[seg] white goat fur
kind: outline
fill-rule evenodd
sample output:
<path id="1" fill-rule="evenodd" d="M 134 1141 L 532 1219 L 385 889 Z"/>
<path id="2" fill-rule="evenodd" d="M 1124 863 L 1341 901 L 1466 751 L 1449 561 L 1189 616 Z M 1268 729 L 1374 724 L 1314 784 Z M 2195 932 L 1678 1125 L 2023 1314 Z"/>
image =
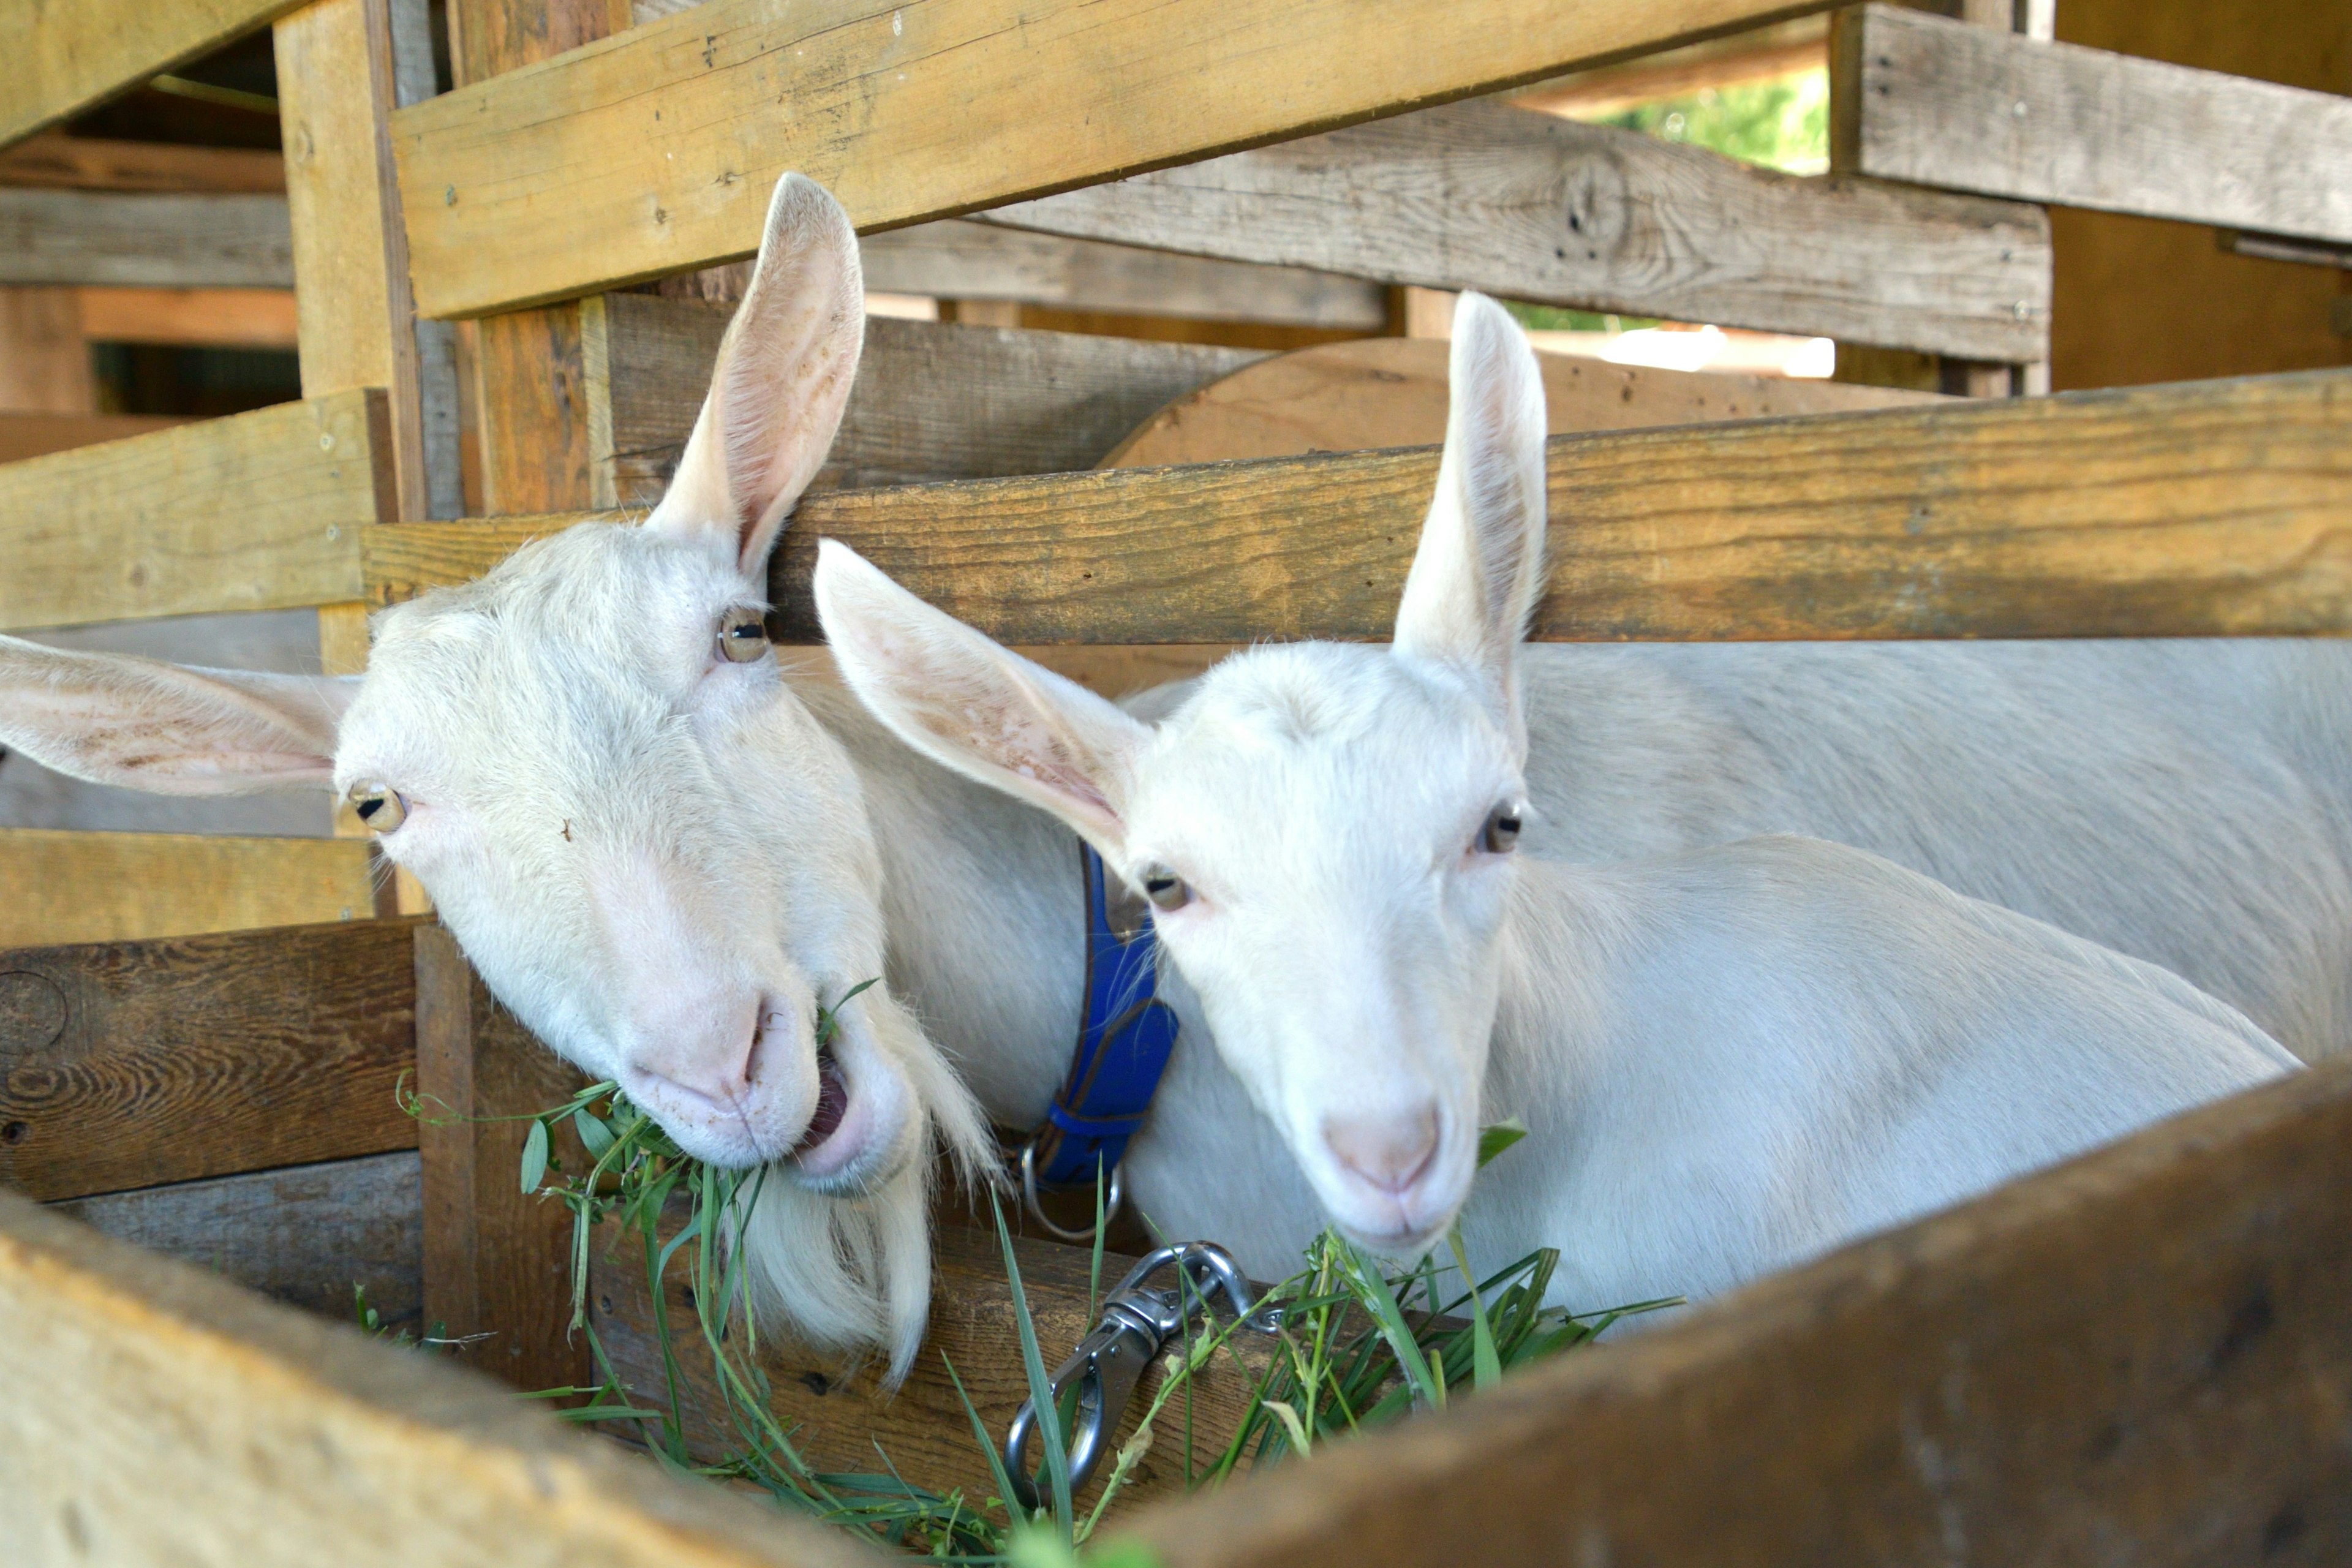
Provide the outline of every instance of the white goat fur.
<path id="1" fill-rule="evenodd" d="M 790 964 L 795 1002 L 887 971 L 889 981 L 850 1005 L 851 1042 L 933 1108 L 949 1144 L 978 1159 L 981 1130 L 913 1023 L 919 1016 L 997 1121 L 1034 1126 L 1067 1064 L 1083 973 L 1074 839 L 1055 819 L 911 752 L 821 674 L 715 666 L 705 657 L 718 611 L 761 596 L 758 556 L 834 416 L 823 410 L 858 338 L 837 221 L 782 198 L 703 420 L 656 529 L 585 525 L 530 546 L 480 583 L 383 613 L 365 682 L 294 682 L 59 651 L 0 637 L 0 742 L 84 778 L 163 792 L 233 793 L 374 775 L 425 805 L 383 847 L 419 873 L 494 991 L 552 1046 L 598 1077 L 626 1066 L 628 1001 L 719 970 Z M 1846 840 L 2189 976 L 2314 1056 L 2346 1037 L 2352 925 L 2344 743 L 2352 737 L 2352 651 L 2334 642 L 1537 647 L 1524 652 L 1533 854 L 1596 864 L 1786 830 Z M 1128 1168 L 1135 1200 L 1169 1231 L 1227 1238 L 1261 1277 L 1283 1271 L 1322 1217 L 1312 1191 L 1217 1054 L 1196 999 L 1169 975 L 1186 1036 Z M 923 1304 L 919 1160 L 838 1196 L 773 1180 L 793 1214 L 753 1240 L 752 1261 L 802 1325 L 845 1344 L 882 1343 L 903 1366 Z M 804 1037 L 768 1066 L 767 1146 L 732 1145 L 736 1159 L 784 1147 L 808 1102 Z M 680 1141 L 724 1154 L 726 1127 L 655 1105 Z M 737 500 L 727 451 L 749 472 L 781 476 Z M 854 1211 L 823 1234 L 815 1205 Z M 632 871 L 632 846 L 649 842 L 660 858 Z M 413 834 L 438 813 L 462 832 Z"/>
<path id="2" fill-rule="evenodd" d="M 913 598 L 838 543 L 823 545 L 814 586 L 830 643 L 854 691 L 911 746 L 1064 818 L 1135 886 L 1178 877 L 1187 893 L 1154 918 L 1163 945 L 1199 996 L 1223 1059 L 1281 1135 L 1328 1213 L 1356 1239 L 1409 1259 L 1436 1242 L 1469 1203 L 1466 1235 L 1488 1267 L 1549 1242 L 1563 1249 L 1557 1289 L 1588 1305 L 1718 1289 L 2048 1163 L 2160 1117 L 2294 1069 L 2295 1058 L 2241 1016 L 2178 978 L 1841 844 L 1783 836 L 1593 868 L 1526 862 L 1489 835 L 1490 814 L 1515 826 L 1527 795 L 1518 645 L 1544 575 L 1546 420 L 1534 356 L 1498 306 L 1466 294 L 1455 317 L 1452 415 L 1436 493 L 1389 648 L 1312 643 L 1255 649 L 1224 660 L 1155 727 L 1037 668 Z M 1507 1113 L 1526 1121 L 1534 1148 L 1472 1198 L 1481 1122 Z"/>

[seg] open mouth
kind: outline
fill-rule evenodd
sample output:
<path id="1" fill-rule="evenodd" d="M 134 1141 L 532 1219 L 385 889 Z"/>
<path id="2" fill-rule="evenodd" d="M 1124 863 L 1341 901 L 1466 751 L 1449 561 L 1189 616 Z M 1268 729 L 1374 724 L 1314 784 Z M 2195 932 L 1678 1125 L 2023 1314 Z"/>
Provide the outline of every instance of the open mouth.
<path id="1" fill-rule="evenodd" d="M 826 1045 L 818 1051 L 819 1095 L 804 1135 L 792 1151 L 794 1157 L 804 1155 L 823 1146 L 840 1129 L 849 1109 L 850 1100 L 848 1085 L 831 1045 Z"/>

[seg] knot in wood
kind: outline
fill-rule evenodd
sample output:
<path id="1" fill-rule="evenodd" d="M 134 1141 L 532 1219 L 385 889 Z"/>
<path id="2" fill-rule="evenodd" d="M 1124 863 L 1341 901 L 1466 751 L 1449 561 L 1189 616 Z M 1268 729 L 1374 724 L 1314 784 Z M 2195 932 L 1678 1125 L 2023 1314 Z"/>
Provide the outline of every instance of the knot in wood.
<path id="1" fill-rule="evenodd" d="M 46 976 L 25 971 L 0 972 L 0 1056 L 28 1055 L 54 1044 L 64 1033 L 69 1012 L 65 993 Z"/>

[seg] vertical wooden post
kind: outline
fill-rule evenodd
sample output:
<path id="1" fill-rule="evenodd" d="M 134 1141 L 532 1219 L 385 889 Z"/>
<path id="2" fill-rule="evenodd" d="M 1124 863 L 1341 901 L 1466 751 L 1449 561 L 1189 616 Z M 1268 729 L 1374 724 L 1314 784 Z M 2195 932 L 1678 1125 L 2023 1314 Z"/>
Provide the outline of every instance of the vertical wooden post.
<path id="1" fill-rule="evenodd" d="M 585 1337 L 570 1334 L 572 1219 L 561 1203 L 523 1194 L 519 1175 L 529 1116 L 561 1103 L 579 1088 L 581 1077 L 497 1005 L 445 929 L 421 926 L 415 932 L 417 1091 L 425 1108 L 420 1140 L 424 1190 L 424 1321 L 453 1336 L 488 1335 L 462 1352 L 470 1363 L 523 1390 L 586 1384 L 593 1375 Z M 568 1166 L 585 1157 L 575 1143 L 562 1152 Z"/>
<path id="2" fill-rule="evenodd" d="M 84 414 L 96 412 L 94 378 L 82 327 L 78 291 L 68 287 L 0 287 L 0 412 Z"/>

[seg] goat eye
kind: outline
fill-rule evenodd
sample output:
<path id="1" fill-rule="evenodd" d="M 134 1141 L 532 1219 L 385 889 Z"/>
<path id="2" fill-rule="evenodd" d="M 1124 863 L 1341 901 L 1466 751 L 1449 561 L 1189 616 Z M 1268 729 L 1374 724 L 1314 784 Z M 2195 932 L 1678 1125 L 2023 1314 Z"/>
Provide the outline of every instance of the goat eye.
<path id="1" fill-rule="evenodd" d="M 730 662 L 746 663 L 754 661 L 767 655 L 770 646 L 761 614 L 752 608 L 740 606 L 725 612 L 718 627 L 718 646 L 721 657 Z"/>
<path id="2" fill-rule="evenodd" d="M 1522 826 L 1519 807 L 1506 805 L 1496 807 L 1489 816 L 1480 832 L 1477 847 L 1489 854 L 1507 854 L 1516 848 Z"/>
<path id="3" fill-rule="evenodd" d="M 405 821 L 407 804 L 398 793 L 381 784 L 362 783 L 355 784 L 348 791 L 345 798 L 366 828 L 373 834 L 387 834 L 396 829 Z"/>
<path id="4" fill-rule="evenodd" d="M 1142 886 L 1147 898 L 1156 910 L 1171 912 L 1190 902 L 1192 894 L 1188 885 L 1170 868 L 1164 866 L 1154 865 L 1145 868 L 1141 875 Z"/>

